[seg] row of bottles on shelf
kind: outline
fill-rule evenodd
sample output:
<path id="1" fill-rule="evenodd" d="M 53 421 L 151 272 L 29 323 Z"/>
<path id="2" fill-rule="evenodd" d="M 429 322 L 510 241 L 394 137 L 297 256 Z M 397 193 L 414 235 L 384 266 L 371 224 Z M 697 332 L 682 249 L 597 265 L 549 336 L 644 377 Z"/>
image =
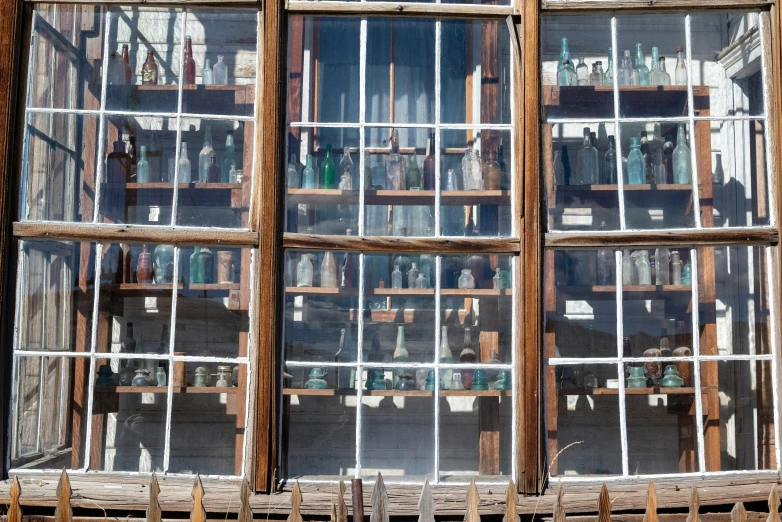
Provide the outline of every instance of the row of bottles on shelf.
<path id="1" fill-rule="evenodd" d="M 426 155 L 423 162 L 423 172 L 419 167 L 417 155 L 412 153 L 407 160 L 399 151 L 399 138 L 397 130 L 393 130 L 390 142 L 390 152 L 385 159 L 386 175 L 385 186 L 373 184 L 368 158 L 365 153 L 364 185 L 367 190 L 435 190 L 435 159 L 434 150 L 435 138 L 434 133 L 430 133 L 426 146 Z M 304 169 L 292 153 L 287 169 L 286 182 L 288 188 L 358 190 L 360 186 L 357 169 L 350 155 L 350 149 L 346 147 L 337 169 L 333 156 L 331 144 L 327 144 L 325 158 L 319 170 L 313 164 L 313 154 L 307 154 Z M 496 151 L 485 151 L 483 162 L 478 149 L 468 147 L 462 160 L 462 185 L 465 190 L 494 190 L 507 189 L 509 185 L 508 172 L 503 156 L 503 148 L 500 144 Z M 444 190 L 458 190 L 458 182 L 454 171 L 449 168 L 444 183 Z"/>
<path id="2" fill-rule="evenodd" d="M 671 75 L 665 70 L 665 57 L 660 57 L 658 47 L 652 47 L 652 53 L 651 70 L 647 67 L 641 43 L 637 43 L 634 61 L 629 50 L 625 50 L 624 55 L 620 57 L 619 65 L 617 69 L 617 82 L 619 86 L 660 86 L 671 85 Z M 560 59 L 557 67 L 557 86 L 612 86 L 614 82 L 613 55 L 613 48 L 608 48 L 608 55 L 607 68 L 603 70 L 601 61 L 593 62 L 591 74 L 582 56 L 578 59 L 578 63 L 575 67 L 571 59 L 567 38 L 563 37 L 561 41 Z M 681 45 L 676 47 L 677 60 L 673 78 L 676 85 L 687 85 L 687 71 L 684 49 Z"/>
<path id="3" fill-rule="evenodd" d="M 237 267 L 234 262 L 233 251 L 217 251 L 217 263 L 214 262 L 215 257 L 210 248 L 196 246 L 189 260 L 189 284 L 229 284 L 238 279 L 235 272 Z M 135 282 L 142 284 L 172 284 L 174 276 L 174 245 L 158 244 L 152 253 L 149 252 L 148 245 L 144 244 L 135 264 Z M 133 283 L 133 266 L 131 260 L 131 245 L 126 243 L 109 245 L 102 262 L 101 281 L 111 284 L 126 284 Z M 181 269 L 182 265 L 180 260 L 179 280 L 184 282 L 184 275 Z"/>
<path id="4" fill-rule="evenodd" d="M 646 125 L 646 130 L 640 132 L 640 137 L 630 137 L 630 149 L 626 158 L 622 158 L 622 162 L 625 184 L 692 184 L 692 174 L 691 153 L 687 143 L 685 126 L 682 122 L 678 126 L 675 146 L 670 136 L 660 136 L 660 125 L 651 123 Z M 562 146 L 561 151 L 554 152 L 553 172 L 555 185 L 575 185 L 616 184 L 618 177 L 618 159 L 614 135 L 608 135 L 606 140 L 602 140 L 588 127 L 584 127 L 582 148 L 578 151 L 575 177 L 572 172 L 567 146 Z M 599 124 L 599 133 L 605 137 L 605 124 Z M 601 145 L 608 148 L 604 153 L 599 149 Z"/>
<path id="5" fill-rule="evenodd" d="M 680 251 L 658 246 L 650 255 L 650 250 L 624 250 L 622 257 L 622 284 L 626 286 L 673 285 L 690 285 L 692 281 L 692 267 L 689 261 L 682 261 Z M 595 252 L 585 251 L 568 252 L 565 258 L 564 277 L 557 283 L 566 286 L 589 286 L 593 284 L 600 286 L 611 286 L 615 284 L 615 258 L 614 251 L 609 249 L 600 249 Z M 605 230 L 605 222 L 600 227 Z"/>
<path id="6" fill-rule="evenodd" d="M 108 67 L 108 85 L 133 85 L 133 71 L 129 62 L 129 44 L 123 44 L 121 52 L 111 52 Z M 228 67 L 224 61 L 224 56 L 218 54 L 216 63 L 212 67 L 210 58 L 205 59 L 202 75 L 202 85 L 214 84 L 221 85 L 228 85 Z M 193 56 L 191 37 L 187 35 L 183 55 L 183 85 L 192 85 L 196 84 L 196 65 Z M 141 85 L 156 85 L 160 82 L 159 67 L 155 59 L 155 51 L 150 48 L 147 52 L 147 57 L 142 67 L 141 80 Z"/>
<path id="7" fill-rule="evenodd" d="M 512 386 L 509 371 L 492 369 L 461 369 L 441 368 L 440 373 L 440 390 L 467 390 L 484 391 L 489 389 L 489 381 L 493 381 L 491 388 L 497 390 L 509 390 Z M 309 378 L 304 384 L 305 389 L 328 389 L 332 386 L 341 390 L 351 390 L 355 388 L 356 374 L 356 367 L 343 366 L 336 368 L 336 382 L 330 384 L 325 378 L 328 372 L 321 367 L 313 367 L 309 374 Z M 397 390 L 434 390 L 434 370 L 422 369 L 415 372 L 416 378 L 414 382 L 413 368 L 394 368 L 391 372 L 393 376 L 390 388 Z M 351 324 L 346 324 L 341 333 L 339 348 L 334 357 L 334 362 L 356 362 L 356 349 L 353 344 Z M 467 327 L 464 331 L 463 347 L 458 358 L 458 363 L 471 365 L 479 361 L 473 341 L 471 328 Z M 404 326 L 398 326 L 395 347 L 391 360 L 393 364 L 403 364 L 410 361 L 406 343 Z M 368 369 L 365 385 L 367 390 L 384 390 L 389 388 L 385 378 L 385 370 L 381 368 Z M 439 364 L 451 364 L 455 363 L 448 339 L 448 328 L 443 325 L 438 354 Z M 383 356 L 380 341 L 376 332 L 372 339 L 371 348 L 367 356 L 367 362 L 383 362 Z M 501 364 L 495 351 L 486 364 Z"/>
<path id="8" fill-rule="evenodd" d="M 163 168 L 163 152 L 157 132 L 152 131 L 150 145 L 141 145 L 139 157 L 136 153 L 136 137 L 129 135 L 127 149 L 125 139 L 113 142 L 113 151 L 107 155 L 107 182 L 120 184 L 129 183 L 172 182 L 175 178 L 178 183 L 202 182 L 207 183 L 241 183 L 242 176 L 236 170 L 236 154 L 233 129 L 226 132 L 225 150 L 222 161 L 218 164 L 217 155 L 213 147 L 211 126 L 206 125 L 204 144 L 199 154 L 198 173 L 194 179 L 186 141 L 181 143 L 180 159 L 175 163 L 174 158 L 169 158 L 167 172 Z"/>

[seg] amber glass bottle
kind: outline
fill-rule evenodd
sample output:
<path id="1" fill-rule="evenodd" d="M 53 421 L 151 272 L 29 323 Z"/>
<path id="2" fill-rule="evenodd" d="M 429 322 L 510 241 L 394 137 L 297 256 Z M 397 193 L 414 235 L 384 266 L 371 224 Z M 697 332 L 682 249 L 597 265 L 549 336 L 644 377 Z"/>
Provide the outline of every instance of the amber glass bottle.
<path id="1" fill-rule="evenodd" d="M 196 69 L 195 62 L 193 58 L 192 45 L 192 41 L 189 35 L 186 39 L 186 43 L 184 61 L 184 85 L 195 85 Z"/>
<path id="2" fill-rule="evenodd" d="M 158 85 L 158 67 L 155 61 L 153 50 L 148 50 L 147 58 L 142 68 L 142 85 Z"/>

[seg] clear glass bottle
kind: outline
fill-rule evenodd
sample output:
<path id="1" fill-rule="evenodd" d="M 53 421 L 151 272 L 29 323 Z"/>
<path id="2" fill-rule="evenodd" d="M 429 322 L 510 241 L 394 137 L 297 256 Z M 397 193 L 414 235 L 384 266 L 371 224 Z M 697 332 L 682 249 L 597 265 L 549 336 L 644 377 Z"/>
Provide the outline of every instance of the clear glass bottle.
<path id="1" fill-rule="evenodd" d="M 214 77 L 210 59 L 205 59 L 204 67 L 202 71 L 202 85 L 210 85 L 214 84 Z"/>
<path id="2" fill-rule="evenodd" d="M 620 86 L 628 86 L 632 84 L 632 66 L 631 55 L 629 50 L 624 50 L 624 56 L 621 58 L 618 71 L 618 78 Z"/>
<path id="3" fill-rule="evenodd" d="M 224 61 L 224 55 L 218 55 L 218 59 L 217 63 L 213 66 L 213 73 L 214 83 L 218 85 L 228 85 L 228 68 Z"/>
<path id="4" fill-rule="evenodd" d="M 417 160 L 416 154 L 415 153 L 410 156 L 408 163 L 406 174 L 406 180 L 405 182 L 407 190 L 420 189 L 421 185 L 421 172 L 418 165 Z"/>
<path id="5" fill-rule="evenodd" d="M 480 157 L 478 151 L 474 148 L 468 148 L 465 150 L 465 154 L 461 161 L 462 167 L 464 190 L 483 190 L 483 176 Z"/>
<path id="6" fill-rule="evenodd" d="M 416 281 L 419 275 L 419 271 L 417 267 L 417 263 L 412 261 L 411 267 L 408 271 L 407 275 L 408 281 L 408 288 L 416 288 Z"/>
<path id="7" fill-rule="evenodd" d="M 447 330 L 447 326 L 441 326 L 441 337 L 438 356 L 440 364 L 449 364 L 453 363 L 453 355 L 450 348 Z M 450 389 L 453 378 L 453 370 L 448 368 L 440 368 L 440 388 L 446 390 Z"/>
<path id="8" fill-rule="evenodd" d="M 611 134 L 608 138 L 608 149 L 604 157 L 604 171 L 603 182 L 606 184 L 617 184 L 618 175 L 617 158 L 617 154 L 615 148 L 615 137 Z"/>
<path id="9" fill-rule="evenodd" d="M 666 285 L 670 284 L 670 274 L 669 270 L 671 254 L 669 250 L 665 247 L 658 247 L 655 251 L 655 283 L 658 285 Z"/>
<path id="10" fill-rule="evenodd" d="M 643 184 L 646 182 L 645 169 L 645 163 L 643 155 L 640 149 L 640 138 L 636 137 L 630 137 L 630 150 L 627 159 L 627 183 L 633 185 Z"/>
<path id="11" fill-rule="evenodd" d="M 335 362 L 354 362 L 356 359 L 356 351 L 353 347 L 352 330 L 350 323 L 345 323 L 344 327 L 341 332 L 339 349 L 335 355 Z M 346 390 L 351 390 L 355 388 L 355 379 L 356 371 L 355 367 L 337 367 L 337 389 Z"/>
<path id="12" fill-rule="evenodd" d="M 326 148 L 327 149 L 326 156 L 322 165 L 321 174 L 321 181 L 320 188 L 327 189 L 333 189 L 337 188 L 336 167 L 333 160 L 332 147 L 331 143 L 327 143 Z"/>
<path id="13" fill-rule="evenodd" d="M 204 145 L 199 154 L 199 181 L 203 182 L 207 182 L 207 171 L 210 161 L 210 157 L 214 152 L 212 140 L 212 133 L 211 126 L 207 125 L 205 129 Z"/>
<path id="14" fill-rule="evenodd" d="M 651 267 L 649 257 L 649 252 L 646 250 L 640 250 L 636 259 L 636 270 L 638 277 L 638 285 L 651 285 Z"/>
<path id="15" fill-rule="evenodd" d="M 484 190 L 500 190 L 501 176 L 501 171 L 499 163 L 497 161 L 497 154 L 491 150 L 486 153 L 486 160 L 483 166 L 484 186 Z"/>
<path id="16" fill-rule="evenodd" d="M 391 275 L 392 288 L 403 288 L 402 279 L 402 273 L 399 265 L 395 265 L 394 269 Z"/>
<path id="17" fill-rule="evenodd" d="M 399 137 L 398 130 L 394 129 L 392 132 L 390 147 L 390 152 L 386 158 L 386 190 L 406 190 L 406 163 L 403 156 L 399 152 Z"/>
<path id="18" fill-rule="evenodd" d="M 650 72 L 648 67 L 646 66 L 645 59 L 642 49 L 642 45 L 640 42 L 636 44 L 636 53 L 635 68 L 639 74 L 639 85 L 644 86 L 650 85 L 650 80 L 649 76 Z"/>
<path id="19" fill-rule="evenodd" d="M 682 285 L 682 264 L 680 254 L 677 250 L 671 251 L 670 271 L 671 281 L 669 282 L 673 285 Z"/>
<path id="20" fill-rule="evenodd" d="M 178 162 L 178 183 L 190 183 L 192 181 L 191 161 L 188 158 L 187 143 L 183 141 L 181 144 L 181 149 L 180 158 Z"/>
<path id="21" fill-rule="evenodd" d="M 307 154 L 306 161 L 306 165 L 303 171 L 302 188 L 305 189 L 315 189 L 315 173 L 312 164 L 313 163 L 311 154 Z"/>
<path id="22" fill-rule="evenodd" d="M 601 249 L 597 251 L 597 285 L 604 286 L 609 286 L 614 285 L 614 252 L 610 249 Z M 605 221 L 602 221 L 599 229 L 604 233 L 607 229 L 607 225 Z"/>
<path id="23" fill-rule="evenodd" d="M 234 132 L 231 128 L 226 133 L 225 150 L 222 163 L 222 182 L 225 183 L 229 182 L 229 174 L 231 167 L 237 163 L 235 151 Z"/>
<path id="24" fill-rule="evenodd" d="M 360 181 L 358 178 L 358 174 L 350 154 L 350 150 L 346 147 L 345 148 L 339 164 L 340 185 L 343 185 L 343 181 L 346 174 L 350 180 L 350 190 L 358 190 Z"/>
<path id="25" fill-rule="evenodd" d="M 567 38 L 563 37 L 561 41 L 561 46 L 560 59 L 557 71 L 557 85 L 562 86 L 573 86 L 577 85 L 577 77 L 575 69 L 571 60 L 570 59 L 570 55 Z"/>
<path id="26" fill-rule="evenodd" d="M 562 162 L 561 155 L 561 151 L 555 151 L 554 154 L 553 166 L 553 170 L 554 184 L 558 186 L 564 185 L 564 166 Z"/>
<path id="27" fill-rule="evenodd" d="M 309 259 L 308 255 L 302 253 L 300 260 L 297 265 L 297 287 L 312 287 L 313 279 L 313 266 Z"/>
<path id="28" fill-rule="evenodd" d="M 676 49 L 677 53 L 677 61 L 675 69 L 674 76 L 675 85 L 687 85 L 687 72 L 686 59 L 684 54 L 684 50 L 683 46 L 679 45 Z"/>
<path id="29" fill-rule="evenodd" d="M 589 85 L 589 71 L 588 67 L 585 63 L 583 57 L 578 57 L 578 63 L 576 67 L 577 86 L 585 86 Z"/>
<path id="30" fill-rule="evenodd" d="M 140 148 L 140 156 L 139 160 L 137 164 L 137 172 L 136 183 L 148 183 L 150 179 L 149 163 L 147 159 L 147 148 L 143 144 Z"/>
<path id="31" fill-rule="evenodd" d="M 677 143 L 672 155 L 674 184 L 688 184 L 692 183 L 692 172 L 691 155 L 689 147 L 687 146 L 685 124 L 681 123 L 678 126 L 677 139 Z"/>
<path id="32" fill-rule="evenodd" d="M 598 155 L 597 150 L 592 144 L 589 127 L 584 127 L 583 134 L 584 135 L 582 148 L 578 151 L 577 176 L 580 185 L 590 185 L 597 184 L 598 180 Z"/>
<path id="33" fill-rule="evenodd" d="M 671 85 L 671 76 L 667 73 L 665 65 L 665 57 L 660 57 L 658 61 L 658 67 L 661 73 L 662 77 L 662 85 L 666 86 Z"/>
<path id="34" fill-rule="evenodd" d="M 602 86 L 602 74 L 598 70 L 598 66 L 599 62 L 597 62 L 592 64 L 592 71 L 589 76 L 589 86 Z"/>
<path id="35" fill-rule="evenodd" d="M 649 73 L 649 84 L 653 86 L 659 86 L 663 85 L 663 79 L 662 72 L 659 67 L 659 54 L 658 47 L 652 47 L 652 67 Z"/>
<path id="36" fill-rule="evenodd" d="M 289 189 L 296 189 L 300 188 L 299 172 L 296 165 L 296 160 L 295 155 L 291 154 L 287 170 L 286 182 Z"/>
<path id="37" fill-rule="evenodd" d="M 627 286 L 632 285 L 635 278 L 635 263 L 631 253 L 626 248 L 623 252 L 622 261 L 622 285 Z"/>
<path id="38" fill-rule="evenodd" d="M 332 251 L 326 251 L 324 254 L 323 260 L 321 264 L 320 281 L 320 286 L 326 288 L 335 288 L 338 286 L 337 263 Z"/>
<path id="39" fill-rule="evenodd" d="M 426 157 L 424 161 L 422 185 L 424 190 L 435 190 L 435 156 L 434 152 L 435 142 L 435 137 L 434 133 L 430 133 L 427 143 Z"/>
<path id="40" fill-rule="evenodd" d="M 603 74 L 603 85 L 609 86 L 613 86 L 613 50 L 610 46 L 608 49 L 608 56 L 607 65 L 605 70 Z"/>
<path id="41" fill-rule="evenodd" d="M 461 274 L 458 279 L 458 289 L 475 289 L 475 279 L 470 269 L 462 269 Z"/>

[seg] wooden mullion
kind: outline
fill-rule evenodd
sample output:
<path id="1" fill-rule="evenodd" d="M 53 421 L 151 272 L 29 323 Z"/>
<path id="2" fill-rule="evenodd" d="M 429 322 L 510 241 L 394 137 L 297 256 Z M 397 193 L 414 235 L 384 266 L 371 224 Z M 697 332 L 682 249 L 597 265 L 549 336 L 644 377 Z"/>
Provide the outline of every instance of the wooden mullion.
<path id="1" fill-rule="evenodd" d="M 376 252 L 396 252 L 427 253 L 436 252 L 442 254 L 472 253 L 485 254 L 518 254 L 520 250 L 520 240 L 512 238 L 414 238 L 392 236 L 368 237 L 304 234 L 296 233 L 284 233 L 282 241 L 283 248 L 317 250 Z"/>
<path id="2" fill-rule="evenodd" d="M 602 232 L 577 232 L 545 233 L 545 244 L 547 248 L 591 248 L 608 247 L 616 248 L 627 247 L 651 247 L 661 245 L 687 247 L 701 245 L 721 246 L 778 244 L 779 232 L 775 226 L 751 229 L 713 228 L 672 230 L 666 231 L 651 230 L 622 232 L 618 231 Z"/>

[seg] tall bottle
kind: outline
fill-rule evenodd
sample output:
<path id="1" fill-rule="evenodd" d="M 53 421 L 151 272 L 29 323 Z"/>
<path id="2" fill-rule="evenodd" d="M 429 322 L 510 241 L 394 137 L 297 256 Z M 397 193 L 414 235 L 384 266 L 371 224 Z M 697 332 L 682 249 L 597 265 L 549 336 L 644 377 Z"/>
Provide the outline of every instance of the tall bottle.
<path id="1" fill-rule="evenodd" d="M 441 336 L 438 359 L 440 364 L 449 364 L 453 363 L 453 355 L 450 348 L 447 331 L 447 326 L 441 326 Z M 440 368 L 440 388 L 446 390 L 450 389 L 453 378 L 453 370 L 446 368 Z"/>
<path id="2" fill-rule="evenodd" d="M 351 179 L 351 190 L 358 190 L 360 181 L 358 177 L 358 172 L 350 155 L 350 151 L 346 146 L 345 148 L 339 164 L 339 178 L 341 181 L 346 174 Z"/>
<path id="3" fill-rule="evenodd" d="M 396 344 L 393 354 L 392 362 L 397 363 L 405 363 L 409 361 L 409 354 L 406 346 L 404 326 L 398 326 Z M 396 368 L 393 373 L 394 375 L 394 380 L 393 384 L 395 388 L 400 376 L 407 373 L 407 368 Z"/>
<path id="4" fill-rule="evenodd" d="M 350 323 L 345 323 L 345 327 L 341 329 L 341 333 L 339 349 L 335 355 L 335 362 L 355 362 L 356 358 L 355 350 L 353 349 L 352 330 Z M 356 371 L 354 367 L 348 366 L 341 366 L 337 368 L 337 389 L 346 390 L 350 390 L 355 388 L 355 379 Z"/>
<path id="5" fill-rule="evenodd" d="M 320 188 L 327 189 L 333 189 L 337 188 L 336 179 L 336 167 L 333 160 L 332 149 L 332 145 L 328 142 L 326 156 L 323 163 L 321 171 L 321 181 Z"/>
<path id="6" fill-rule="evenodd" d="M 555 151 L 554 155 L 553 164 L 553 175 L 554 185 L 559 186 L 564 185 L 564 166 L 561 159 L 561 151 Z"/>
<path id="7" fill-rule="evenodd" d="M 486 154 L 486 160 L 483 166 L 484 184 L 484 190 L 499 190 L 501 187 L 501 172 L 496 153 L 492 151 L 488 151 Z"/>
<path id="8" fill-rule="evenodd" d="M 194 251 L 189 260 L 189 284 L 204 284 L 204 260 L 200 254 L 201 250 L 201 247 L 195 245 Z"/>
<path id="9" fill-rule="evenodd" d="M 187 143 L 183 141 L 181 144 L 181 149 L 180 158 L 178 162 L 178 183 L 190 183 L 192 180 L 191 163 L 188 158 Z"/>
<path id="10" fill-rule="evenodd" d="M 655 281 L 657 285 L 666 285 L 670 284 L 670 274 L 669 270 L 670 262 L 670 251 L 664 247 L 658 247 L 655 251 Z"/>
<path id="11" fill-rule="evenodd" d="M 614 266 L 615 262 L 613 250 L 609 249 L 602 249 L 597 251 L 597 285 L 604 286 L 610 286 L 615 284 L 614 279 Z M 607 229 L 607 225 L 605 221 L 602 221 L 600 227 L 601 232 L 605 233 Z"/>
<path id="12" fill-rule="evenodd" d="M 306 165 L 303 171 L 302 176 L 302 188 L 307 189 L 311 189 L 315 188 L 315 175 L 314 170 L 312 164 L 313 163 L 311 154 L 307 154 L 306 161 Z"/>
<path id="13" fill-rule="evenodd" d="M 681 123 L 678 125 L 677 144 L 672 156 L 674 181 L 675 184 L 688 184 L 692 183 L 692 173 L 691 154 L 686 142 L 685 124 Z"/>
<path id="14" fill-rule="evenodd" d="M 582 148 L 578 151 L 577 176 L 580 185 L 588 185 L 597 184 L 598 180 L 598 155 L 597 150 L 592 144 L 589 127 L 584 127 L 583 134 L 584 135 Z"/>
<path id="15" fill-rule="evenodd" d="M 207 125 L 205 129 L 204 145 L 199 154 L 199 181 L 206 182 L 208 177 L 207 174 L 207 170 L 210 164 L 210 159 L 214 151 L 213 147 L 211 126 Z"/>
<path id="16" fill-rule="evenodd" d="M 665 57 L 660 57 L 658 61 L 660 66 L 658 66 L 662 76 L 662 85 L 671 85 L 671 79 L 670 74 L 667 73 L 665 65 Z"/>
<path id="17" fill-rule="evenodd" d="M 146 60 L 142 67 L 142 85 L 158 85 L 158 67 L 155 61 L 153 50 L 148 50 Z"/>
<path id="18" fill-rule="evenodd" d="M 675 250 L 671 252 L 670 271 L 671 280 L 670 283 L 674 285 L 682 285 L 682 264 L 679 251 Z"/>
<path id="19" fill-rule="evenodd" d="M 687 85 L 687 74 L 686 59 L 684 54 L 684 50 L 683 46 L 679 45 L 676 49 L 677 53 L 677 61 L 674 76 L 675 85 Z"/>
<path id="20" fill-rule="evenodd" d="M 391 139 L 391 150 L 389 154 L 386 158 L 386 190 L 406 190 L 406 163 L 403 157 L 399 152 L 399 139 L 398 130 L 393 129 Z"/>
<path id="21" fill-rule="evenodd" d="M 589 76 L 589 86 L 602 86 L 602 74 L 598 70 L 598 66 L 599 62 L 597 62 L 592 64 L 592 71 Z"/>
<path id="22" fill-rule="evenodd" d="M 235 153 L 234 130 L 228 130 L 226 135 L 225 150 L 222 165 L 222 182 L 226 183 L 230 181 L 228 177 L 231 167 L 237 163 Z"/>
<path id="23" fill-rule="evenodd" d="M 630 51 L 625 49 L 624 55 L 621 59 L 618 71 L 618 82 L 620 86 L 628 86 L 632 84 L 632 65 Z"/>
<path id="24" fill-rule="evenodd" d="M 149 163 L 149 178 L 151 182 L 158 182 L 163 181 L 163 154 L 159 139 L 158 132 L 152 131 L 151 142 L 147 151 L 147 159 Z"/>
<path id="25" fill-rule="evenodd" d="M 608 138 L 609 147 L 604 157 L 604 183 L 609 184 L 617 184 L 618 175 L 617 158 L 617 154 L 615 148 L 615 137 L 611 134 Z"/>
<path id="26" fill-rule="evenodd" d="M 603 85 L 609 86 L 613 86 L 613 50 L 610 46 L 608 49 L 608 59 L 606 68 L 603 75 Z"/>
<path id="27" fill-rule="evenodd" d="M 644 158 L 640 149 L 640 138 L 636 137 L 630 137 L 630 150 L 627 159 L 627 171 L 626 175 L 628 184 L 644 184 L 646 180 L 645 173 L 645 165 Z"/>
<path id="28" fill-rule="evenodd" d="M 202 85 L 210 85 L 214 84 L 214 77 L 210 59 L 205 59 L 204 67 L 202 73 Z"/>
<path id="29" fill-rule="evenodd" d="M 297 165 L 296 159 L 294 154 L 291 154 L 289 163 L 287 169 L 286 180 L 286 184 L 288 188 L 296 189 L 300 188 L 301 182 Z"/>
<path id="30" fill-rule="evenodd" d="M 583 57 L 578 57 L 578 63 L 576 67 L 577 86 L 585 86 L 589 85 L 589 71 L 588 67 L 585 63 Z"/>
<path id="31" fill-rule="evenodd" d="M 645 59 L 642 50 L 642 45 L 640 42 L 636 44 L 636 55 L 635 68 L 639 74 L 639 85 L 644 86 L 650 85 L 650 80 L 649 76 L 650 72 L 648 68 L 645 63 Z"/>
<path id="32" fill-rule="evenodd" d="M 651 285 L 651 268 L 649 256 L 649 252 L 646 250 L 641 250 L 636 260 L 636 271 L 638 275 L 638 285 Z"/>
<path id="33" fill-rule="evenodd" d="M 412 262 L 412 265 L 407 274 L 408 282 L 408 288 L 416 288 L 416 282 L 420 273 L 417 267 L 417 262 Z"/>
<path id="34" fill-rule="evenodd" d="M 652 47 L 652 67 L 649 73 L 649 81 L 650 85 L 655 86 L 659 86 L 664 85 L 663 80 L 662 72 L 659 66 L 659 56 L 657 47 Z"/>
<path id="35" fill-rule="evenodd" d="M 218 54 L 218 62 L 214 65 L 213 70 L 214 83 L 218 85 L 228 85 L 228 70 L 227 66 L 224 62 L 224 56 Z"/>
<path id="36" fill-rule="evenodd" d="M 405 185 L 407 190 L 420 189 L 421 185 L 421 172 L 418 165 L 416 155 L 414 152 L 409 159 L 407 168 Z"/>
<path id="37" fill-rule="evenodd" d="M 463 185 L 465 190 L 483 190 L 483 176 L 480 158 L 477 149 L 468 147 L 465 151 L 465 155 L 462 159 L 462 163 Z"/>
<path id="38" fill-rule="evenodd" d="M 184 60 L 184 72 L 183 85 L 195 85 L 196 69 L 195 62 L 193 58 L 192 43 L 191 36 L 186 37 Z"/>
<path id="39" fill-rule="evenodd" d="M 423 169 L 423 190 L 435 190 L 435 154 L 434 156 L 435 138 L 434 133 L 430 133 L 427 143 L 427 149 Z"/>
<path id="40" fill-rule="evenodd" d="M 143 144 L 140 148 L 140 157 L 137 164 L 137 170 L 136 183 L 148 183 L 150 180 L 150 174 L 149 163 L 147 157 L 147 148 Z"/>
<path id="41" fill-rule="evenodd" d="M 561 41 L 561 48 L 560 59 L 557 70 L 557 85 L 562 86 L 573 86 L 577 85 L 577 77 L 575 69 L 571 60 L 570 59 L 570 55 L 567 38 L 563 37 Z"/>
<path id="42" fill-rule="evenodd" d="M 464 336 L 463 349 L 460 354 L 459 358 L 459 362 L 463 364 L 468 364 L 475 363 L 477 359 L 477 356 L 472 342 L 471 329 L 467 326 L 464 331 Z M 462 382 L 465 389 L 472 389 L 472 379 L 474 371 L 471 369 L 462 369 Z"/>
<path id="43" fill-rule="evenodd" d="M 129 63 L 129 47 L 127 44 L 123 44 L 122 49 L 122 58 L 124 73 L 124 80 L 126 85 L 130 85 L 132 82 L 132 71 L 131 67 Z"/>
<path id="44" fill-rule="evenodd" d="M 113 151 L 107 155 L 106 170 L 106 188 L 104 189 L 103 210 L 103 215 L 109 217 L 117 222 L 125 222 L 125 193 L 125 184 L 130 173 L 130 156 L 126 153 L 124 141 L 118 140 L 113 143 Z"/>
<path id="45" fill-rule="evenodd" d="M 629 249 L 624 249 L 622 257 L 622 285 L 626 286 L 633 285 L 636 279 L 635 275 L 636 269 L 634 259 L 631 254 Z"/>

